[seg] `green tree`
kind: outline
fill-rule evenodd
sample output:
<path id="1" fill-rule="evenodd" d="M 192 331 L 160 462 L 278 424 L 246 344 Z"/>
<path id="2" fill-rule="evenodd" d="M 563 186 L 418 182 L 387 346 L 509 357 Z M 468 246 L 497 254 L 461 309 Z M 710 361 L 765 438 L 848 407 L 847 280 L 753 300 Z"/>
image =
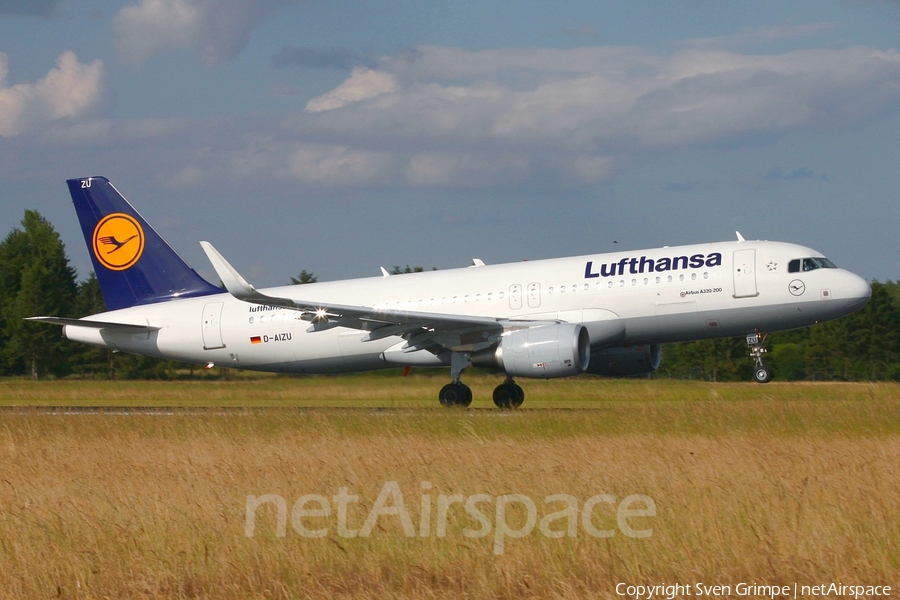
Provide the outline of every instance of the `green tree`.
<path id="1" fill-rule="evenodd" d="M 75 270 L 69 265 L 64 246 L 53 226 L 36 211 L 26 210 L 21 229 L 14 229 L 0 245 L 0 342 L 2 346 L 2 363 L 4 372 L 14 374 L 30 373 L 33 379 L 46 372 L 57 376 L 67 373 L 71 345 L 65 343 L 59 328 L 25 321 L 25 317 L 46 315 L 71 317 L 76 293 Z"/>
<path id="2" fill-rule="evenodd" d="M 764 364 L 771 365 L 777 379 L 784 381 L 804 380 L 806 376 L 806 352 L 804 343 L 792 342 L 773 344 L 770 351 L 764 358 Z"/>
<path id="3" fill-rule="evenodd" d="M 668 344 L 664 346 L 662 363 L 659 370 L 659 375 L 666 377 L 715 381 L 735 381 L 749 378 L 753 364 L 744 338 L 721 338 Z"/>
<path id="4" fill-rule="evenodd" d="M 115 369 L 114 353 L 109 349 L 83 344 L 73 343 L 72 369 L 74 373 L 92 378 L 99 376 L 113 378 Z M 78 284 L 75 302 L 74 313 L 78 318 L 103 312 L 106 308 L 96 274 L 92 271 L 87 279 Z"/>
<path id="5" fill-rule="evenodd" d="M 314 283 L 318 282 L 317 278 L 311 271 L 301 270 L 297 278 L 291 276 L 290 280 L 292 285 L 296 285 Z"/>
<path id="6" fill-rule="evenodd" d="M 401 267 L 396 265 L 388 272 L 392 275 L 404 274 L 424 272 L 424 269 L 422 266 L 414 266 L 406 265 L 405 267 Z M 430 270 L 435 271 L 438 269 L 434 267 Z"/>

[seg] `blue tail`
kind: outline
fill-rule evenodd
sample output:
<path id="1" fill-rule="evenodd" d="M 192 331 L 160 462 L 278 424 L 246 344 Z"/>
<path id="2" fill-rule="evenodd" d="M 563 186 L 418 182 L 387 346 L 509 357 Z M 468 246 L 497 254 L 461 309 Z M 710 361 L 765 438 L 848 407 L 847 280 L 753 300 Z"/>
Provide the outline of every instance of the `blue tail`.
<path id="1" fill-rule="evenodd" d="M 201 277 L 188 265 L 179 256 L 139 214 L 105 177 L 91 177 L 66 180 L 93 264 L 107 309 L 112 310 L 182 298 L 224 293 L 221 289 L 212 285 Z"/>

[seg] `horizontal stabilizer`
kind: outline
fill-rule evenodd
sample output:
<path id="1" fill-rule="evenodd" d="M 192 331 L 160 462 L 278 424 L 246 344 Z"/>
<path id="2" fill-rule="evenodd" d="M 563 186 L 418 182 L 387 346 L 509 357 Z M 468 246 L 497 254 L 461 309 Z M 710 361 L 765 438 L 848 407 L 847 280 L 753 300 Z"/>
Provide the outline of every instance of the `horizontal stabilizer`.
<path id="1" fill-rule="evenodd" d="M 148 333 L 160 330 L 160 327 L 145 325 L 107 322 L 82 319 L 43 316 L 38 317 L 29 317 L 24 320 L 67 326 L 87 327 L 101 329 L 117 329 L 124 332 L 131 333 Z"/>

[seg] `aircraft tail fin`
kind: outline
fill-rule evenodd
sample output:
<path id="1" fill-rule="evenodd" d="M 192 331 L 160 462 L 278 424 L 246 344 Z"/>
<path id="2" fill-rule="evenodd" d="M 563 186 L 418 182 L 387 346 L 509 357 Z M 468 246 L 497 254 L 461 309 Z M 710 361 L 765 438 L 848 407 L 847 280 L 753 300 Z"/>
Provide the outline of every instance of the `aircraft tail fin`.
<path id="1" fill-rule="evenodd" d="M 182 298 L 224 293 L 221 289 L 214 286 L 201 277 L 171 248 L 105 177 L 90 177 L 66 180 L 69 189 L 107 309 L 112 310 Z"/>

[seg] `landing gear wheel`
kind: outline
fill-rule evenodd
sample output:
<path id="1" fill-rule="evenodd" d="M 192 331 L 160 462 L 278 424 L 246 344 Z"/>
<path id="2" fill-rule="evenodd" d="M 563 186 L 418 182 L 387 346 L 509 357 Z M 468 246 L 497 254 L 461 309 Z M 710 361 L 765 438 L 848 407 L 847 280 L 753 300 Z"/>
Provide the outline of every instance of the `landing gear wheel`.
<path id="1" fill-rule="evenodd" d="M 755 380 L 759 383 L 767 383 L 771 381 L 773 376 L 773 373 L 771 369 L 765 366 L 760 366 L 755 369 L 754 374 Z"/>
<path id="2" fill-rule="evenodd" d="M 758 330 L 753 334 L 747 335 L 746 339 L 747 343 L 750 348 L 750 357 L 755 361 L 754 379 L 759 383 L 767 383 L 771 381 L 773 377 L 773 373 L 771 369 L 763 365 L 762 357 L 767 351 L 763 346 L 767 335 Z"/>
<path id="3" fill-rule="evenodd" d="M 496 406 L 500 408 L 517 408 L 522 405 L 524 398 L 524 390 L 519 386 L 513 382 L 507 382 L 496 387 L 493 393 L 493 400 Z"/>
<path id="4" fill-rule="evenodd" d="M 442 406 L 449 407 L 456 406 L 467 407 L 471 404 L 473 396 L 471 389 L 463 383 L 451 383 L 444 386 L 439 393 L 439 399 Z"/>

